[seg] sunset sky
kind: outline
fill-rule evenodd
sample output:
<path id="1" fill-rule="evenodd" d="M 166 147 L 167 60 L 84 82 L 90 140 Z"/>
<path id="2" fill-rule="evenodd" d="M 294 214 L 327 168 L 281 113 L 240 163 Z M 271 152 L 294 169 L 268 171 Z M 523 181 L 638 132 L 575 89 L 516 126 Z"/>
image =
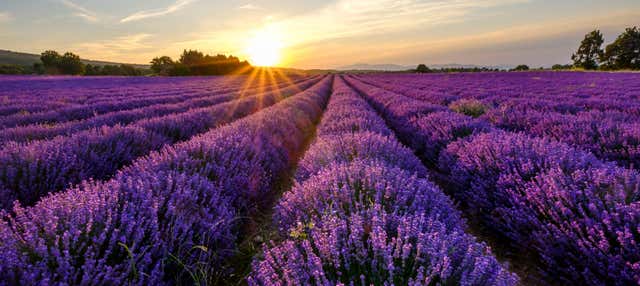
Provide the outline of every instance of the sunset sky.
<path id="1" fill-rule="evenodd" d="M 534 66 L 568 62 L 571 54 L 585 33 L 595 28 L 601 28 L 607 42 L 611 41 L 626 27 L 640 24 L 640 0 L 586 1 L 514 0 L 467 0 L 445 1 L 386 0 L 278 1 L 143 0 L 2 0 L 0 4 L 0 49 L 39 53 L 46 49 L 76 52 L 84 58 L 135 63 L 148 63 L 154 56 L 167 55 L 175 58 L 184 48 L 196 48 L 210 54 L 223 53 L 248 58 L 261 46 L 279 51 L 278 65 L 302 68 L 333 68 L 357 63 L 413 65 L 419 63 L 436 64 L 453 63 L 487 65 L 524 63 Z"/>

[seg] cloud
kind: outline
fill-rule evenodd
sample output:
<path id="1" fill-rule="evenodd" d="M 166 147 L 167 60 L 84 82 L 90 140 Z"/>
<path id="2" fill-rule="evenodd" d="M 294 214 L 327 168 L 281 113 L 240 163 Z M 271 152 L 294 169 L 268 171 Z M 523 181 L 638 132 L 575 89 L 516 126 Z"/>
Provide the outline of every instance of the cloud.
<path id="1" fill-rule="evenodd" d="M 375 35 L 386 37 L 396 32 L 425 29 L 452 23 L 463 22 L 477 10 L 506 5 L 529 2 L 529 0 L 455 0 L 451 1 L 397 0 L 335 0 L 321 8 L 300 14 L 277 16 L 268 17 L 263 23 L 249 22 L 240 22 L 221 31 L 212 32 L 206 31 L 200 31 L 192 34 L 189 39 L 182 40 L 179 46 L 222 49 L 232 51 L 235 55 L 246 57 L 244 50 L 247 44 L 247 40 L 256 34 L 268 34 L 281 39 L 285 52 L 285 64 L 299 64 L 308 59 L 298 60 L 310 54 L 302 55 L 298 51 L 305 50 L 310 46 L 320 45 L 326 47 L 330 42 L 341 43 L 346 40 L 367 38 Z"/>
<path id="2" fill-rule="evenodd" d="M 129 62 L 135 62 L 144 56 L 153 56 L 153 53 L 156 52 L 157 47 L 148 42 L 153 38 L 153 35 L 144 33 L 140 33 L 125 36 L 121 36 L 111 39 L 92 42 L 82 43 L 76 46 L 78 50 L 84 57 L 92 59 L 102 59 L 115 60 Z"/>
<path id="3" fill-rule="evenodd" d="M 397 0 L 339 0 L 320 10 L 285 19 L 276 24 L 283 28 L 295 26 L 298 34 L 291 38 L 297 39 L 297 42 L 304 42 L 308 40 L 331 39 L 379 34 L 423 28 L 446 24 L 462 22 L 477 9 L 489 8 L 506 5 L 529 2 L 525 0 L 467 0 L 445 1 Z"/>
<path id="4" fill-rule="evenodd" d="M 99 20 L 96 13 L 79 5 L 74 3 L 69 0 L 60 0 L 61 3 L 67 7 L 73 10 L 74 10 L 74 15 L 83 19 L 88 22 L 96 22 Z"/>
<path id="5" fill-rule="evenodd" d="M 13 16 L 8 12 L 6 12 L 0 11 L 0 23 L 4 23 L 9 22 L 13 20 Z"/>
<path id="6" fill-rule="evenodd" d="M 178 0 L 173 4 L 165 8 L 159 9 L 148 10 L 137 12 L 126 17 L 120 20 L 121 23 L 123 23 L 142 20 L 148 18 L 158 17 L 173 13 L 182 9 L 188 5 L 199 0 Z"/>
<path id="7" fill-rule="evenodd" d="M 238 7 L 238 9 L 245 10 L 262 10 L 262 8 L 253 4 L 249 3 Z"/>
<path id="8" fill-rule="evenodd" d="M 298 46 L 293 49 L 298 66 L 307 68 L 334 67 L 356 62 L 377 63 L 385 63 L 389 62 L 408 65 L 427 64 L 441 64 L 452 63 L 489 65 L 504 64 L 510 65 L 521 64 L 550 66 L 551 64 L 568 62 L 572 53 L 586 33 L 597 27 L 605 33 L 606 40 L 613 41 L 618 33 L 640 16 L 640 11 L 619 11 L 597 17 L 584 18 L 579 16 L 569 18 L 498 28 L 487 31 L 441 37 L 434 39 L 427 37 L 410 41 L 378 41 L 374 39 L 375 44 L 369 44 L 359 39 L 355 41 L 319 41 Z"/>

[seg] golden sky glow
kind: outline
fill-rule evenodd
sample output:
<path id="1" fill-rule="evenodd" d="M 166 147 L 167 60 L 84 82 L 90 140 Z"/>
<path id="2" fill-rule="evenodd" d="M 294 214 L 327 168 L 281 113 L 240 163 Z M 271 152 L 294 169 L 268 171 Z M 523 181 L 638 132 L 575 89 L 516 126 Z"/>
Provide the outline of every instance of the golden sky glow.
<path id="1" fill-rule="evenodd" d="M 208 54 L 231 54 L 250 61 L 255 65 L 306 68 L 335 68 L 358 63 L 414 65 L 419 64 L 525 64 L 536 66 L 568 62 L 577 45 L 585 34 L 595 28 L 601 29 L 608 44 L 626 27 L 636 25 L 640 16 L 640 1 L 624 0 L 596 1 L 567 0 L 559 1 L 531 0 L 261 0 L 235 1 L 175 0 L 30 0 L 26 1 L 0 1 L 0 49 L 37 53 L 50 49 L 74 52 L 87 59 L 146 64 L 153 58 L 164 55 L 177 58 L 184 49 L 197 49 Z"/>

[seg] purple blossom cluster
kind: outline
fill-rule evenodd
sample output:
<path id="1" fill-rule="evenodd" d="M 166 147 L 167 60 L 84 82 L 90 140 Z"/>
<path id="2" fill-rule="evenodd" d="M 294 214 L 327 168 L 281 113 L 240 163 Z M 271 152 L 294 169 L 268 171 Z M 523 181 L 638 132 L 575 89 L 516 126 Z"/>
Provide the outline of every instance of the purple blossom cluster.
<path id="1" fill-rule="evenodd" d="M 579 112 L 575 114 L 565 114 L 557 112 L 530 110 L 516 114 L 511 110 L 501 112 L 493 111 L 487 114 L 487 118 L 498 127 L 512 131 L 525 132 L 533 136 L 550 138 L 591 152 L 602 159 L 617 162 L 621 165 L 636 168 L 640 167 L 640 117 L 617 111 L 603 111 L 595 110 Z"/>
<path id="2" fill-rule="evenodd" d="M 291 75 L 285 75 L 278 73 L 274 73 L 269 78 L 260 80 L 254 75 L 249 76 L 199 77 L 180 78 L 108 77 L 68 77 L 60 76 L 46 77 L 4 76 L 0 78 L 0 103 L 4 104 L 0 108 L 2 117 L 9 115 L 26 115 L 38 113 L 55 111 L 56 107 L 75 108 L 93 104 L 116 104 L 125 101 L 147 98 L 171 98 L 177 96 L 183 96 L 187 98 L 204 94 L 221 94 L 237 91 L 239 86 L 243 89 L 262 88 L 269 88 L 273 84 L 285 82 L 293 82 L 307 78 L 309 76 Z M 62 115 L 69 116 L 72 110 L 62 111 Z M 47 118 L 52 117 L 40 114 L 36 116 Z M 52 119 L 59 123 L 63 119 Z M 120 105 L 123 111 L 128 107 Z M 109 106 L 101 106 L 100 111 Z M 105 112 L 116 111 L 105 109 Z"/>
<path id="3" fill-rule="evenodd" d="M 532 72 L 530 73 L 504 73 L 414 76 L 408 75 L 363 76 L 359 78 L 367 83 L 429 103 L 448 105 L 453 109 L 463 113 L 480 111 L 477 115 L 492 123 L 497 127 L 511 131 L 525 132 L 535 136 L 551 138 L 593 153 L 601 159 L 615 161 L 626 167 L 638 168 L 640 161 L 640 91 L 637 74 L 629 73 L 618 73 Z M 460 106 L 462 102 L 466 102 L 466 106 Z"/>
<path id="4" fill-rule="evenodd" d="M 437 164 L 437 159 L 440 153 L 449 143 L 461 138 L 477 133 L 489 132 L 493 128 L 484 121 L 454 112 L 443 106 L 430 104 L 423 101 L 413 99 L 385 89 L 376 87 L 349 76 L 347 79 L 350 85 L 364 94 L 371 103 L 389 123 L 396 132 L 400 140 L 410 146 L 423 161 L 432 166 Z M 404 102 L 400 105 L 394 102 Z"/>
<path id="5" fill-rule="evenodd" d="M 425 168 L 409 150 L 401 145 L 371 107 L 340 78 L 336 78 L 332 96 L 318 131 L 318 136 L 299 164 L 295 186 L 283 196 L 275 209 L 274 220 L 284 239 L 264 248 L 262 256 L 255 259 L 249 285 L 415 285 L 438 284 L 483 285 L 515 285 L 519 279 L 497 262 L 488 248 L 464 232 L 464 222 L 447 197 L 427 179 Z"/>
<path id="6" fill-rule="evenodd" d="M 314 125 L 320 118 L 329 96 L 332 77 L 325 78 L 303 93 L 288 98 L 255 114 L 197 136 L 186 142 L 168 146 L 136 161 L 107 182 L 89 181 L 62 192 L 44 197 L 33 207 L 14 206 L 12 213 L 4 212 L 0 225 L 0 249 L 3 258 L 0 262 L 0 280 L 8 284 L 119 285 L 125 284 L 146 285 L 191 283 L 214 272 L 220 271 L 218 262 L 232 254 L 240 230 L 238 218 L 273 194 L 273 189 L 279 178 L 287 173 L 296 158 L 292 155 L 302 151 L 305 139 L 313 133 Z"/>
<path id="7" fill-rule="evenodd" d="M 312 79 L 295 86 L 289 86 L 271 91 L 244 96 L 238 99 L 206 107 L 191 109 L 185 112 L 144 119 L 126 126 L 105 126 L 75 133 L 70 136 L 61 136 L 48 140 L 35 141 L 30 143 L 9 143 L 0 150 L 0 208 L 10 208 L 15 199 L 25 205 L 32 205 L 41 197 L 51 192 L 59 191 L 87 179 L 101 180 L 110 178 L 117 170 L 129 164 L 137 158 L 159 149 L 165 145 L 187 140 L 195 135 L 204 133 L 211 129 L 258 111 L 317 83 L 318 79 Z"/>
<path id="8" fill-rule="evenodd" d="M 508 241 L 512 252 L 537 258 L 537 264 L 550 281 L 591 285 L 631 285 L 640 283 L 640 180 L 640 174 L 634 170 L 625 169 L 603 161 L 592 154 L 550 139 L 496 130 L 485 123 L 450 111 L 399 120 L 407 111 L 403 107 L 381 104 L 386 101 L 403 99 L 409 104 L 422 102 L 349 77 L 349 83 L 362 92 L 386 117 L 396 131 L 426 162 L 431 163 L 448 191 L 461 202 L 469 215 L 480 220 L 486 228 L 493 230 L 495 235 Z M 464 127 L 460 133 L 455 126 Z"/>
<path id="9" fill-rule="evenodd" d="M 563 113 L 593 110 L 607 111 L 616 110 L 640 116 L 640 104 L 637 100 L 640 94 L 640 85 L 638 81 L 638 75 L 634 73 L 591 73 L 569 72 L 524 72 L 522 73 L 470 73 L 430 74 L 426 75 L 416 74 L 401 74 L 363 75 L 358 78 L 376 86 L 420 100 L 440 105 L 448 105 L 456 100 L 474 98 L 493 106 L 503 103 L 520 103 L 538 108 L 538 106 Z"/>
<path id="10" fill-rule="evenodd" d="M 180 94 L 171 97 L 171 102 L 161 103 L 165 100 L 149 101 L 150 105 L 132 109 L 127 109 L 104 113 L 84 119 L 53 123 L 44 123 L 40 122 L 33 124 L 19 126 L 0 130 L 0 146 L 8 141 L 19 142 L 25 142 L 48 139 L 62 135 L 70 135 L 80 131 L 102 126 L 127 125 L 142 120 L 155 118 L 173 114 L 184 113 L 198 108 L 206 112 L 206 108 L 222 103 L 242 98 L 252 94 L 278 91 L 285 94 L 289 94 L 307 88 L 317 81 L 315 78 L 304 78 L 298 81 L 292 82 L 295 86 L 288 86 L 292 83 L 286 81 L 264 87 L 257 87 L 250 89 L 227 88 L 224 83 L 220 83 L 220 88 L 214 91 L 199 91 L 188 94 Z M 85 105 L 75 109 L 94 110 L 95 106 Z M 51 113 L 60 113 L 59 109 Z M 127 103 L 127 98 L 121 101 Z"/>
<path id="11" fill-rule="evenodd" d="M 184 91 L 180 89 L 172 90 L 152 90 L 144 92 L 138 92 L 131 94 L 125 91 L 119 96 L 117 95 L 108 96 L 105 94 L 96 95 L 91 93 L 87 94 L 85 89 L 78 89 L 75 93 L 73 89 L 65 89 L 62 95 L 54 93 L 48 95 L 42 95 L 36 91 L 31 90 L 27 95 L 14 95 L 15 90 L 5 91 L 6 97 L 16 98 L 12 100 L 7 99 L 8 103 L 16 102 L 19 103 L 40 100 L 44 101 L 49 98 L 53 101 L 72 101 L 67 106 L 57 109 L 33 113 L 21 112 L 0 118 L 0 126 L 7 128 L 32 124 L 47 124 L 58 123 L 89 118 L 101 114 L 150 106 L 156 104 L 178 103 L 186 99 L 200 96 L 204 93 L 213 92 L 208 89 L 193 90 L 193 88 L 185 87 Z M 222 87 L 222 83 L 218 82 L 216 87 Z M 75 85 L 76 81 L 72 81 L 68 84 Z M 78 97 L 76 92 L 83 94 Z M 43 97 L 38 98 L 34 95 L 40 95 Z M 160 85 L 156 88 L 161 88 L 165 85 Z M 111 92 L 118 92 L 117 88 Z"/>
<path id="12" fill-rule="evenodd" d="M 518 247 L 530 249 L 539 255 L 548 275 L 568 283 L 595 285 L 628 285 L 640 283 L 640 243 L 640 174 L 633 170 L 624 169 L 609 163 L 604 163 L 589 153 L 576 150 L 564 144 L 520 134 L 493 132 L 479 135 L 451 144 L 441 156 L 441 167 L 448 170 L 447 177 L 454 181 L 457 197 L 468 205 L 471 211 L 481 216 L 488 226 L 506 237 Z"/>

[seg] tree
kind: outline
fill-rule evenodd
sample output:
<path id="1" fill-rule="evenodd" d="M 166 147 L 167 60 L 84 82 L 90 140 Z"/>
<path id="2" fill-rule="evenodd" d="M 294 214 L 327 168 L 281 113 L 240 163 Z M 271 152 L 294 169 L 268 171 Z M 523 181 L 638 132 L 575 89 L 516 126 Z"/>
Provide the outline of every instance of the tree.
<path id="1" fill-rule="evenodd" d="M 637 26 L 632 28 L 628 28 L 612 43 L 607 46 L 602 60 L 605 62 L 605 67 L 609 69 L 640 69 L 640 30 Z"/>
<path id="2" fill-rule="evenodd" d="M 204 54 L 197 50 L 184 50 L 178 61 L 173 61 L 169 56 L 156 57 L 151 62 L 151 68 L 154 73 L 161 75 L 177 76 L 210 75 L 239 74 L 252 72 L 251 65 L 246 61 L 241 61 L 236 57 L 219 54 L 214 56 Z"/>
<path id="3" fill-rule="evenodd" d="M 124 74 L 120 66 L 116 65 L 106 65 L 102 67 L 101 75 L 114 75 L 119 76 L 124 75 Z"/>
<path id="4" fill-rule="evenodd" d="M 568 70 L 572 68 L 572 65 L 568 64 L 567 65 L 559 64 L 555 64 L 552 66 L 552 70 Z"/>
<path id="5" fill-rule="evenodd" d="M 574 66 L 585 69 L 590 70 L 598 68 L 599 60 L 603 55 L 603 51 L 601 47 L 604 41 L 602 33 L 598 30 L 595 30 L 585 35 L 585 37 L 582 41 L 577 51 L 572 55 L 572 59 L 574 62 Z"/>
<path id="6" fill-rule="evenodd" d="M 43 73 L 44 75 L 46 71 L 44 67 L 43 63 L 39 62 L 35 63 L 34 63 L 32 68 L 34 72 L 34 73 L 42 75 Z"/>
<path id="7" fill-rule="evenodd" d="M 163 57 L 158 57 L 154 58 L 151 62 L 151 69 L 157 74 L 164 75 L 168 75 L 173 67 L 175 63 L 174 62 L 170 57 L 166 56 L 161 56 Z"/>
<path id="8" fill-rule="evenodd" d="M 424 64 L 419 64 L 416 69 L 416 72 L 421 73 L 428 73 L 432 71 Z"/>
<path id="9" fill-rule="evenodd" d="M 520 65 L 516 66 L 513 70 L 514 71 L 528 71 L 530 69 L 529 66 L 525 65 Z"/>
<path id="10" fill-rule="evenodd" d="M 44 69 L 47 74 L 56 74 L 60 73 L 59 69 L 59 65 L 61 60 L 61 57 L 59 53 L 55 51 L 51 50 L 48 50 L 42 53 L 40 59 L 43 65 Z"/>
<path id="11" fill-rule="evenodd" d="M 102 68 L 101 66 L 88 64 L 85 67 L 85 71 L 84 75 L 91 76 L 98 76 L 103 75 Z"/>
<path id="12" fill-rule="evenodd" d="M 169 73 L 170 76 L 187 76 L 192 75 L 189 67 L 181 63 L 176 63 L 172 68 Z"/>
<path id="13" fill-rule="evenodd" d="M 127 76 L 138 76 L 142 74 L 142 72 L 134 67 L 135 66 L 125 64 L 121 64 L 120 67 L 120 69 L 122 73 L 122 75 Z"/>
<path id="14" fill-rule="evenodd" d="M 203 64 L 205 60 L 203 53 L 196 50 L 184 50 L 183 53 L 180 58 L 179 62 L 187 66 L 191 66 Z"/>
<path id="15" fill-rule="evenodd" d="M 58 69 L 64 74 L 73 75 L 79 75 L 84 74 L 84 65 L 80 59 L 80 57 L 70 52 L 66 52 L 61 58 L 58 65 Z"/>

